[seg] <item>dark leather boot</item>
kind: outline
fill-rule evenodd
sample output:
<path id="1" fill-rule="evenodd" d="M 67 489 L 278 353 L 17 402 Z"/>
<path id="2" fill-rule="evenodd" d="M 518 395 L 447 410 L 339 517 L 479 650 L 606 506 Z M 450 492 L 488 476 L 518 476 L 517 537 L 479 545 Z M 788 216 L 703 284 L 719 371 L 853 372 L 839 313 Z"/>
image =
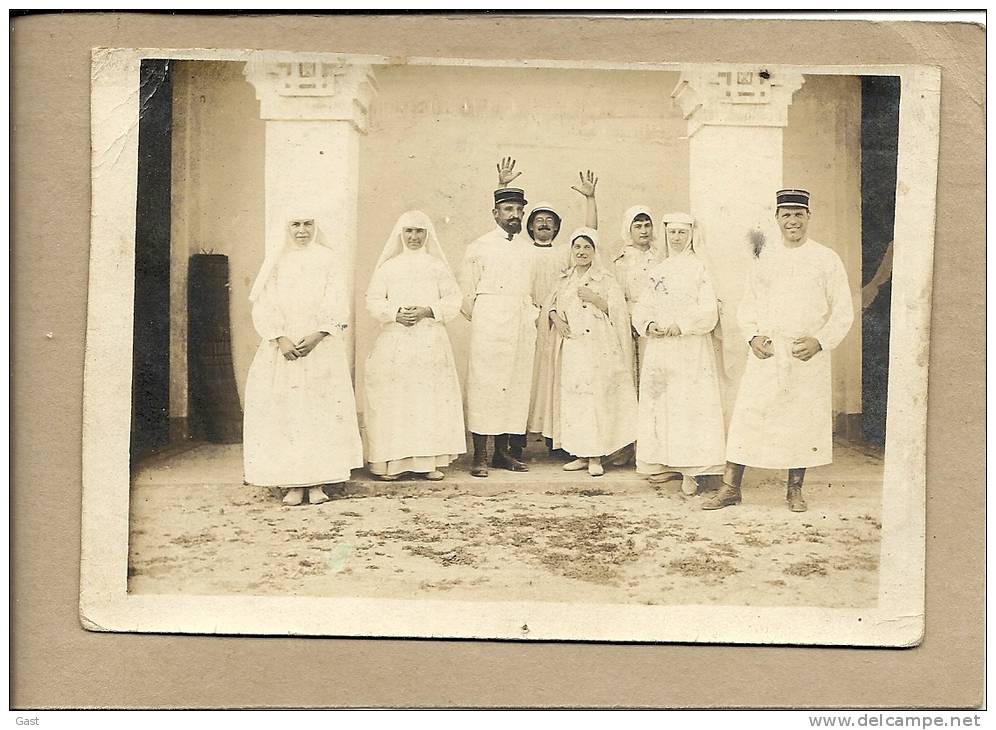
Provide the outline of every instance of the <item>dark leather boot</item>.
<path id="1" fill-rule="evenodd" d="M 472 437 L 474 450 L 474 454 L 470 474 L 475 477 L 488 477 L 487 456 L 487 435 L 472 433 Z"/>
<path id="2" fill-rule="evenodd" d="M 724 473 L 722 486 L 714 496 L 704 502 L 701 508 L 705 510 L 715 510 L 739 504 L 742 500 L 741 488 L 744 466 L 728 462 Z"/>
<path id="3" fill-rule="evenodd" d="M 512 458 L 520 462 L 523 462 L 523 452 L 527 444 L 527 438 L 526 434 L 511 434 L 509 437 L 509 453 Z"/>
<path id="4" fill-rule="evenodd" d="M 512 457 L 508 450 L 508 444 L 509 438 L 507 434 L 502 434 L 494 436 L 494 454 L 491 461 L 491 466 L 495 468 L 499 468 L 517 472 L 525 472 L 529 469 L 526 464 Z"/>
<path id="5" fill-rule="evenodd" d="M 798 469 L 790 469 L 788 475 L 786 500 L 792 512 L 806 512 L 808 507 L 802 495 L 802 488 L 805 476 L 805 468 Z"/>

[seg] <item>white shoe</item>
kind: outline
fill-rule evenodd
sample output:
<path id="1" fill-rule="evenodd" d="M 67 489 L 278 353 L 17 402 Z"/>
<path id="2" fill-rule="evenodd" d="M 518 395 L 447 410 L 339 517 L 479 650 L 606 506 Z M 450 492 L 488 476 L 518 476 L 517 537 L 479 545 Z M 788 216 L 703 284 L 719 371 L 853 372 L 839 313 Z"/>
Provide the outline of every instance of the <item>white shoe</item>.
<path id="1" fill-rule="evenodd" d="M 695 478 L 691 476 L 685 475 L 682 478 L 681 489 L 682 493 L 687 496 L 694 496 L 698 491 L 698 484 Z"/>
<path id="2" fill-rule="evenodd" d="M 282 504 L 289 506 L 298 506 L 303 503 L 304 495 L 304 488 L 289 488 L 282 500 Z"/>
<path id="3" fill-rule="evenodd" d="M 602 476 L 604 473 L 604 469 L 600 461 L 601 460 L 589 459 L 587 469 L 590 476 L 595 477 Z"/>
<path id="4" fill-rule="evenodd" d="M 588 465 L 588 460 L 584 458 L 578 458 L 562 466 L 564 471 L 579 471 L 585 469 Z"/>
<path id="5" fill-rule="evenodd" d="M 309 488 L 308 493 L 308 497 L 310 505 L 317 505 L 329 501 L 329 497 L 325 493 L 323 487 L 319 486 Z"/>

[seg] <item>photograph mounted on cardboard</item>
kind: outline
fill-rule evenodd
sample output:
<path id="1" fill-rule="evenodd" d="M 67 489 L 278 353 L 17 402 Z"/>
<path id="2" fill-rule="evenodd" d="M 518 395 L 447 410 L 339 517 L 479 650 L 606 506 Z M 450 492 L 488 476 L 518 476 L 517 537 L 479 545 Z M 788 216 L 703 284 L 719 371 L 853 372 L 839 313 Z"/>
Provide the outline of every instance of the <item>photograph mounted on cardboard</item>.
<path id="1" fill-rule="evenodd" d="M 940 74 L 926 67 L 853 67 L 406 58 L 270 51 L 97 49 L 92 56 L 92 245 L 85 395 L 82 621 L 89 629 L 114 631 L 905 646 L 919 642 L 923 629 L 925 402 Z"/>

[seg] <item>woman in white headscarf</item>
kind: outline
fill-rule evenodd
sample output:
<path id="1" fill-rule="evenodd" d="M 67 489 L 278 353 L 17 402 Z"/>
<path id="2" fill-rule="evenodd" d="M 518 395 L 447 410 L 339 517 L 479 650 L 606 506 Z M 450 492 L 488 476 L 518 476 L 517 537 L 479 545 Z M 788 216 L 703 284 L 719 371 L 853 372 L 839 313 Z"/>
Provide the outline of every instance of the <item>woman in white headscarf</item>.
<path id="1" fill-rule="evenodd" d="M 366 307 L 381 324 L 381 330 L 367 361 L 363 388 L 368 470 L 380 479 L 391 480 L 406 472 L 421 473 L 429 480 L 443 480 L 443 469 L 467 449 L 461 392 L 445 323 L 458 316 L 463 297 L 437 239 L 431 219 L 420 211 L 408 211 L 399 217 L 386 243 L 366 293 Z"/>
<path id="2" fill-rule="evenodd" d="M 597 252 L 598 242 L 596 230 L 581 227 L 569 238 L 571 263 L 562 273 L 555 290 L 544 308 L 542 323 L 554 329 L 551 341 L 553 370 L 548 416 L 545 420 L 543 435 L 552 439 L 554 448 L 561 448 L 576 458 L 562 467 L 570 472 L 586 469 L 592 477 L 604 474 L 601 458 L 634 442 L 636 435 L 636 393 L 631 377 L 631 357 L 627 344 L 630 338 L 630 318 L 621 286 L 603 266 Z"/>
<path id="3" fill-rule="evenodd" d="M 703 242 L 693 217 L 683 213 L 673 213 L 663 218 L 666 257 L 648 271 L 649 281 L 633 310 L 633 325 L 647 343 L 639 387 L 639 430 L 636 449 L 637 471 L 648 475 L 655 484 L 681 478 L 683 493 L 690 495 L 697 493 L 697 476 L 723 473 L 725 446 L 724 422 L 712 334 L 717 324 L 717 297 L 705 266 L 695 251 Z"/>
<path id="4" fill-rule="evenodd" d="M 351 469 L 362 467 L 362 451 L 344 335 L 348 319 L 347 294 L 341 260 L 326 244 L 314 216 L 300 216 L 289 219 L 284 244 L 269 251 L 250 293 L 254 326 L 262 339 L 250 368 L 245 393 L 244 436 L 244 464 L 246 484 L 287 489 L 283 502 L 292 506 L 301 504 L 306 496 L 311 505 L 328 501 L 322 485 L 348 481 Z"/>

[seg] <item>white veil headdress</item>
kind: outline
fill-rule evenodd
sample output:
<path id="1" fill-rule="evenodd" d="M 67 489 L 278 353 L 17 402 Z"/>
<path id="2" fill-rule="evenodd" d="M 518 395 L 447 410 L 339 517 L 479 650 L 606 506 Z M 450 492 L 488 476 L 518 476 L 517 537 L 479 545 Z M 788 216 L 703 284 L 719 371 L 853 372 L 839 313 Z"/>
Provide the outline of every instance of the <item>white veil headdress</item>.
<path id="1" fill-rule="evenodd" d="M 283 255 L 296 244 L 290 230 L 290 224 L 295 221 L 306 220 L 314 220 L 314 230 L 312 238 L 307 245 L 319 244 L 327 248 L 331 248 L 326 239 L 316 217 L 309 214 L 289 216 L 283 230 L 284 239 L 282 245 L 271 247 L 267 254 L 251 289 L 249 297 L 250 302 L 254 302 L 259 298 Z"/>
<path id="2" fill-rule="evenodd" d="M 702 244 L 702 233 L 695 218 L 689 214 L 682 212 L 675 212 L 664 215 L 661 222 L 663 230 L 663 240 L 664 244 L 662 247 L 661 258 L 667 258 L 671 256 L 671 251 L 669 243 L 667 239 L 667 228 L 669 224 L 681 225 L 689 228 L 691 232 L 688 244 L 682 253 L 690 251 L 694 253 L 698 253 L 697 247 Z"/>
<path id="3" fill-rule="evenodd" d="M 597 230 L 588 227 L 580 227 L 573 231 L 567 241 L 569 258 L 565 272 L 571 272 L 574 268 L 572 247 L 576 239 L 582 237 L 590 240 L 594 248 L 594 253 L 589 273 L 602 272 L 607 270 L 601 257 L 600 252 L 600 247 Z"/>
<path id="4" fill-rule="evenodd" d="M 449 264 L 444 252 L 437 238 L 434 226 L 428 215 L 419 210 L 409 210 L 399 216 L 386 242 L 374 268 L 376 272 L 385 262 L 399 255 L 430 255 L 439 259 L 449 268 Z M 424 244 L 420 249 L 413 251 L 405 246 L 402 235 L 405 228 L 417 228 L 426 230 L 426 238 Z"/>
<path id="5" fill-rule="evenodd" d="M 634 244 L 631 234 L 631 227 L 636 217 L 642 214 L 647 216 L 653 224 L 655 219 L 651 209 L 643 205 L 634 205 L 625 211 L 622 221 L 621 239 L 624 246 Z M 654 229 L 651 241 L 651 247 L 655 247 L 658 238 L 656 229 Z"/>

